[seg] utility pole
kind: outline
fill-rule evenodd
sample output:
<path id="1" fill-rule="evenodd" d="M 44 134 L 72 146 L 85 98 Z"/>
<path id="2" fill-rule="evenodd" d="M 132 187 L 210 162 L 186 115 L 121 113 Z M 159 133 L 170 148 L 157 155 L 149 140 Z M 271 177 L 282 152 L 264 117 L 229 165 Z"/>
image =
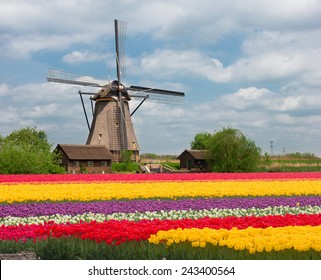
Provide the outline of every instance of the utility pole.
<path id="1" fill-rule="evenodd" d="M 271 140 L 270 143 L 271 152 L 271 156 L 273 156 L 273 140 Z"/>

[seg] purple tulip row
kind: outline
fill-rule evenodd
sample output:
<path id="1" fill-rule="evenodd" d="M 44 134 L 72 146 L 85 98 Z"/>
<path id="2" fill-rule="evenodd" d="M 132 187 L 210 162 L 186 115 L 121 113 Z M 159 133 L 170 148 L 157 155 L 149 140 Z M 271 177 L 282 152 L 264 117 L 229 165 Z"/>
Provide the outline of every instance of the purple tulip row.
<path id="1" fill-rule="evenodd" d="M 244 198 L 224 198 L 202 199 L 163 200 L 143 200 L 121 201 L 78 202 L 44 203 L 18 204 L 12 204 L 0 205 L 0 217 L 12 216 L 21 217 L 59 214 L 64 215 L 73 215 L 86 213 L 90 212 L 94 213 L 109 214 L 120 212 L 124 213 L 153 211 L 186 210 L 192 209 L 195 210 L 210 209 L 214 208 L 223 209 L 246 208 L 263 208 L 277 206 L 289 206 L 293 207 L 298 206 L 321 206 L 321 196 L 299 196 L 297 197 L 266 197 Z"/>

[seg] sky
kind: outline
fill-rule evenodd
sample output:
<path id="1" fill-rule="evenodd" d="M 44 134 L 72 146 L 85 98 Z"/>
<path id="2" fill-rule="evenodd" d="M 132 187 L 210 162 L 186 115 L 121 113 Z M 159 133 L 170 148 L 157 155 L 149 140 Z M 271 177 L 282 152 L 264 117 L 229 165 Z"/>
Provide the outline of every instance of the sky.
<path id="1" fill-rule="evenodd" d="M 281 154 L 297 152 L 321 155 L 321 1 L 317 0 L 197 0 L 119 0 L 115 1 L 107 0 L 0 0 L 0 134 L 4 137 L 12 131 L 29 126 L 46 131 L 51 144 L 85 144 L 88 134 L 88 130 L 79 96 L 78 91 L 94 91 L 80 86 L 47 82 L 46 78 L 49 68 L 61 69 L 69 73 L 116 80 L 114 30 L 114 18 L 127 22 L 126 39 L 126 77 L 122 80 L 126 86 L 135 85 L 181 91 L 185 92 L 184 104 L 179 105 L 145 102 L 133 116 L 134 127 L 142 153 L 169 154 L 178 155 L 189 147 L 196 133 L 207 132 L 213 133 L 227 127 L 239 129 L 259 146 L 263 153 Z M 137 101 L 130 101 L 131 111 L 137 106 Z M 87 108 L 90 113 L 89 100 L 85 98 Z"/>

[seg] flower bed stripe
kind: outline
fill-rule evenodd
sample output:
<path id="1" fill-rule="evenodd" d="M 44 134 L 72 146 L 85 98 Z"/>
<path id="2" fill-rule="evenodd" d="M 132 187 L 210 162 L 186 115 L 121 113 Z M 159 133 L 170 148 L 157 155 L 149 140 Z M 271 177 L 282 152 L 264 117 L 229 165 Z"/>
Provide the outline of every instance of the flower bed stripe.
<path id="1" fill-rule="evenodd" d="M 0 175 L 0 182 L 14 183 L 49 182 L 63 183 L 64 182 L 77 182 L 75 181 L 88 182 L 113 181 L 131 181 L 129 182 L 138 181 L 199 181 L 234 180 L 284 180 L 293 179 L 297 180 L 308 179 L 321 179 L 321 172 L 285 172 L 279 173 L 274 173 L 189 173 L 159 174 L 62 174 L 55 174 L 51 175 L 47 174 L 17 175 Z"/>
<path id="2" fill-rule="evenodd" d="M 281 207 L 271 207 L 260 209 L 253 208 L 245 209 L 223 209 L 189 210 L 180 210 L 144 212 L 139 212 L 127 213 L 117 212 L 109 215 L 96 213 L 86 213 L 74 215 L 61 215 L 59 214 L 47 216 L 39 216 L 19 217 L 9 216 L 0 218 L 0 225 L 13 226 L 32 224 L 43 224 L 52 221 L 57 224 L 68 223 L 73 224 L 82 222 L 89 222 L 93 221 L 102 222 L 112 220 L 117 220 L 119 221 L 124 220 L 128 221 L 151 220 L 157 219 L 162 220 L 198 219 L 207 217 L 211 218 L 228 217 L 233 216 L 237 217 L 252 216 L 258 217 L 272 215 L 284 215 L 291 214 L 295 215 L 302 214 L 317 214 L 321 213 L 321 206 L 289 207 L 279 206 Z"/>
<path id="3" fill-rule="evenodd" d="M 83 183 L 57 184 L 18 184 L 16 185 L 0 184 L 0 191 L 1 195 L 0 202 L 7 203 L 33 201 L 54 201 L 75 200 L 79 201 L 102 200 L 138 199 L 161 198 L 167 198 L 172 199 L 182 197 L 209 197 L 240 196 L 282 196 L 305 195 L 321 195 L 321 180 L 279 181 L 254 181 L 204 181 L 162 182 L 156 181 L 152 182 L 112 183 L 93 183 L 87 184 Z"/>
<path id="4" fill-rule="evenodd" d="M 261 208 L 287 206 L 291 207 L 304 206 L 321 206 L 321 196 L 294 196 L 292 197 L 254 197 L 250 198 L 246 197 L 230 198 L 231 197 L 222 198 L 196 199 L 164 200 L 142 200 L 120 201 L 107 201 L 85 202 L 62 202 L 54 203 L 50 202 L 40 203 L 32 203 L 10 204 L 0 205 L 0 217 L 13 216 L 17 217 L 40 216 L 46 216 L 58 214 L 63 215 L 74 215 L 88 213 L 95 213 L 108 215 L 119 212 L 123 213 L 142 212 L 181 210 L 191 210 L 215 209 L 256 208 Z"/>
<path id="5" fill-rule="evenodd" d="M 167 231 L 159 231 L 156 235 L 152 235 L 149 239 L 149 243 L 158 244 L 163 241 L 167 246 L 171 246 L 173 243 L 190 242 L 193 247 L 205 247 L 207 243 L 216 246 L 224 246 L 238 250 L 247 250 L 251 253 L 266 251 L 266 252 L 277 251 L 288 249 L 293 249 L 299 251 L 307 251 L 311 249 L 317 251 L 321 251 L 321 226 L 317 226 L 313 227 L 309 226 L 286 226 L 288 227 L 272 228 L 249 228 L 241 230 L 235 228 L 230 230 L 224 229 L 217 230 L 208 228 L 200 229 L 196 228 L 188 229 L 174 229 Z"/>
<path id="6" fill-rule="evenodd" d="M 56 238 L 67 236 L 72 236 L 84 239 L 90 239 L 99 242 L 103 241 L 109 244 L 119 244 L 123 242 L 135 240 L 147 240 L 151 235 L 156 233 L 161 230 L 166 231 L 171 229 L 186 228 L 201 228 L 224 229 L 231 229 L 235 227 L 239 229 L 244 229 L 249 227 L 260 228 L 276 227 L 297 226 L 317 226 L 321 225 L 321 214 L 307 215 L 306 214 L 292 215 L 287 214 L 283 216 L 245 217 L 206 218 L 197 219 L 167 220 L 142 220 L 137 222 L 133 222 L 124 220 L 120 221 L 113 220 L 100 223 L 95 221 L 87 223 L 83 222 L 74 224 L 57 224 L 53 222 L 49 222 L 44 224 L 11 226 L 0 226 L 0 240 L 15 240 L 15 241 L 31 239 L 45 239 L 49 237 Z"/>

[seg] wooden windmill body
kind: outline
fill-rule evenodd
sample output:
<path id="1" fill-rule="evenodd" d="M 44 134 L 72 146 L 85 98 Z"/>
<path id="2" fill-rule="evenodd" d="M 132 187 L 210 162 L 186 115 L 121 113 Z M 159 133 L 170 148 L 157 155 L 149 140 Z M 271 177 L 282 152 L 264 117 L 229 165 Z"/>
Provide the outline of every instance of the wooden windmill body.
<path id="1" fill-rule="evenodd" d="M 93 98 L 95 101 L 95 105 L 92 123 L 86 144 L 91 145 L 104 145 L 113 153 L 116 160 L 120 160 L 121 155 L 121 151 L 126 150 L 132 151 L 133 159 L 137 160 L 139 154 L 140 148 L 138 144 L 130 114 L 129 103 L 129 96 L 124 98 L 122 111 L 118 103 L 118 99 L 110 92 L 106 95 L 106 89 L 101 89 L 99 97 Z M 122 95 L 126 97 L 126 94 Z"/>
<path id="2" fill-rule="evenodd" d="M 121 151 L 132 151 L 132 160 L 138 160 L 140 148 L 135 133 L 131 117 L 146 100 L 162 103 L 171 103 L 178 104 L 183 101 L 184 93 L 175 91 L 136 86 L 125 87 L 121 82 L 125 72 L 125 59 L 123 41 L 123 36 L 126 24 L 115 19 L 116 64 L 117 72 L 117 80 L 111 82 L 87 76 L 80 76 L 53 69 L 49 69 L 47 80 L 51 82 L 74 84 L 84 86 L 97 87 L 101 89 L 96 93 L 78 91 L 80 96 L 89 132 L 86 145 L 101 145 L 105 146 L 111 151 L 114 156 L 114 160 L 121 161 Z M 90 95 L 93 116 L 90 126 L 82 95 Z M 131 99 L 138 99 L 142 101 L 138 105 L 131 114 L 129 104 Z"/>

